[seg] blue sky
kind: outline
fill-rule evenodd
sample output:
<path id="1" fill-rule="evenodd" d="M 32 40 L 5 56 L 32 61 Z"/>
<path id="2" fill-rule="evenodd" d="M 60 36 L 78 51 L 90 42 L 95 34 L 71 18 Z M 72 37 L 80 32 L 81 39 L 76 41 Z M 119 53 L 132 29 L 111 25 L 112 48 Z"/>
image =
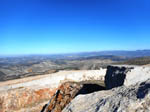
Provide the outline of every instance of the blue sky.
<path id="1" fill-rule="evenodd" d="M 146 49 L 150 49 L 150 0 L 0 0 L 0 55 L 31 54 L 44 54 L 76 52 L 89 51 L 116 50 L 127 50 Z"/>

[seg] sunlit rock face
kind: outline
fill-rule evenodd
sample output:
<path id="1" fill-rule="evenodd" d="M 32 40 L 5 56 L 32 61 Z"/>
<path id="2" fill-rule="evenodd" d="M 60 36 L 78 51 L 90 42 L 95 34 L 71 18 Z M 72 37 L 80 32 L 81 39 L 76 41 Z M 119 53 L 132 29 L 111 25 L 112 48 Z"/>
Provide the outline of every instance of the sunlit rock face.
<path id="1" fill-rule="evenodd" d="M 0 82 L 0 112 L 40 112 L 43 108 L 44 105 L 48 103 L 51 98 L 58 89 L 60 86 L 62 84 L 66 82 L 78 82 L 94 80 L 100 80 L 104 82 L 104 77 L 106 73 L 106 69 L 102 69 L 100 70 L 89 70 L 69 71 L 61 71 L 57 73 L 50 74 L 39 76 L 30 77 L 26 78 L 13 80 L 4 82 Z M 74 97 L 69 97 L 68 102 Z"/>

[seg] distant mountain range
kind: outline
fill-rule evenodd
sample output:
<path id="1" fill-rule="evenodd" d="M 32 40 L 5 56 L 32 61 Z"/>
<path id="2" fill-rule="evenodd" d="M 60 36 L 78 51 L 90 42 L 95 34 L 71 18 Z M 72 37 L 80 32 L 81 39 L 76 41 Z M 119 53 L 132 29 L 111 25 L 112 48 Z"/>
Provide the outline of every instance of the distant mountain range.
<path id="1" fill-rule="evenodd" d="M 101 55 L 109 55 L 120 56 L 133 57 L 137 57 L 150 56 L 150 50 L 141 50 L 131 51 L 127 51 L 119 50 L 121 51 L 117 50 L 119 51 L 104 51 L 94 52 L 90 52 L 76 53 L 80 56 L 94 56 L 98 55 L 96 56 Z"/>
<path id="2" fill-rule="evenodd" d="M 139 50 L 131 51 L 119 50 L 117 51 L 103 51 L 91 52 L 87 52 L 73 53 L 64 54 L 56 55 L 51 55 L 51 57 L 56 58 L 73 58 L 71 59 L 76 58 L 86 57 L 97 56 L 119 56 L 127 58 L 131 58 L 140 57 L 150 56 L 150 50 Z"/>

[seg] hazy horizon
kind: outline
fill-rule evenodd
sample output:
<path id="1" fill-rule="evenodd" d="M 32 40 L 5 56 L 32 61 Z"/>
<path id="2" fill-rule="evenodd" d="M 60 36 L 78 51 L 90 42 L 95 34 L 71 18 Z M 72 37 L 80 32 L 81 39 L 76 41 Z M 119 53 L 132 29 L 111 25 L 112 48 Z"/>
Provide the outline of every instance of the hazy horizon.
<path id="1" fill-rule="evenodd" d="M 137 50 L 150 49 L 150 12 L 150 0 L 41 0 L 4 0 L 0 0 L 0 56 L 9 55 L 21 55 L 44 54 L 56 54 L 69 53 L 88 52 L 97 51 L 120 50 Z"/>
<path id="2" fill-rule="evenodd" d="M 18 56 L 16 57 L 20 56 L 18 57 L 23 56 L 40 56 L 53 55 L 64 55 L 71 54 L 69 55 L 74 54 L 86 53 L 90 53 L 94 52 L 92 53 L 101 52 L 130 52 L 143 51 L 150 51 L 150 49 L 138 49 L 134 50 L 103 50 L 99 51 L 101 50 L 97 51 L 87 51 L 75 52 L 71 52 L 57 53 L 47 53 L 43 54 L 41 53 L 37 54 L 39 53 L 25 54 L 0 54 L 0 57 L 15 57 Z"/>

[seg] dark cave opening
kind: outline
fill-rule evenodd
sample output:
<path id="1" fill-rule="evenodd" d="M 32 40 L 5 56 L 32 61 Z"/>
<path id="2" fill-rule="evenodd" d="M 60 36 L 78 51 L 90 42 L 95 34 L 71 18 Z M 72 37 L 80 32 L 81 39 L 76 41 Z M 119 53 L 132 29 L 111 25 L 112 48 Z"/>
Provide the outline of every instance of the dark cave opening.
<path id="1" fill-rule="evenodd" d="M 83 86 L 80 90 L 77 95 L 82 94 L 88 94 L 99 91 L 104 90 L 106 90 L 105 87 L 101 86 L 97 84 L 83 84 Z"/>

